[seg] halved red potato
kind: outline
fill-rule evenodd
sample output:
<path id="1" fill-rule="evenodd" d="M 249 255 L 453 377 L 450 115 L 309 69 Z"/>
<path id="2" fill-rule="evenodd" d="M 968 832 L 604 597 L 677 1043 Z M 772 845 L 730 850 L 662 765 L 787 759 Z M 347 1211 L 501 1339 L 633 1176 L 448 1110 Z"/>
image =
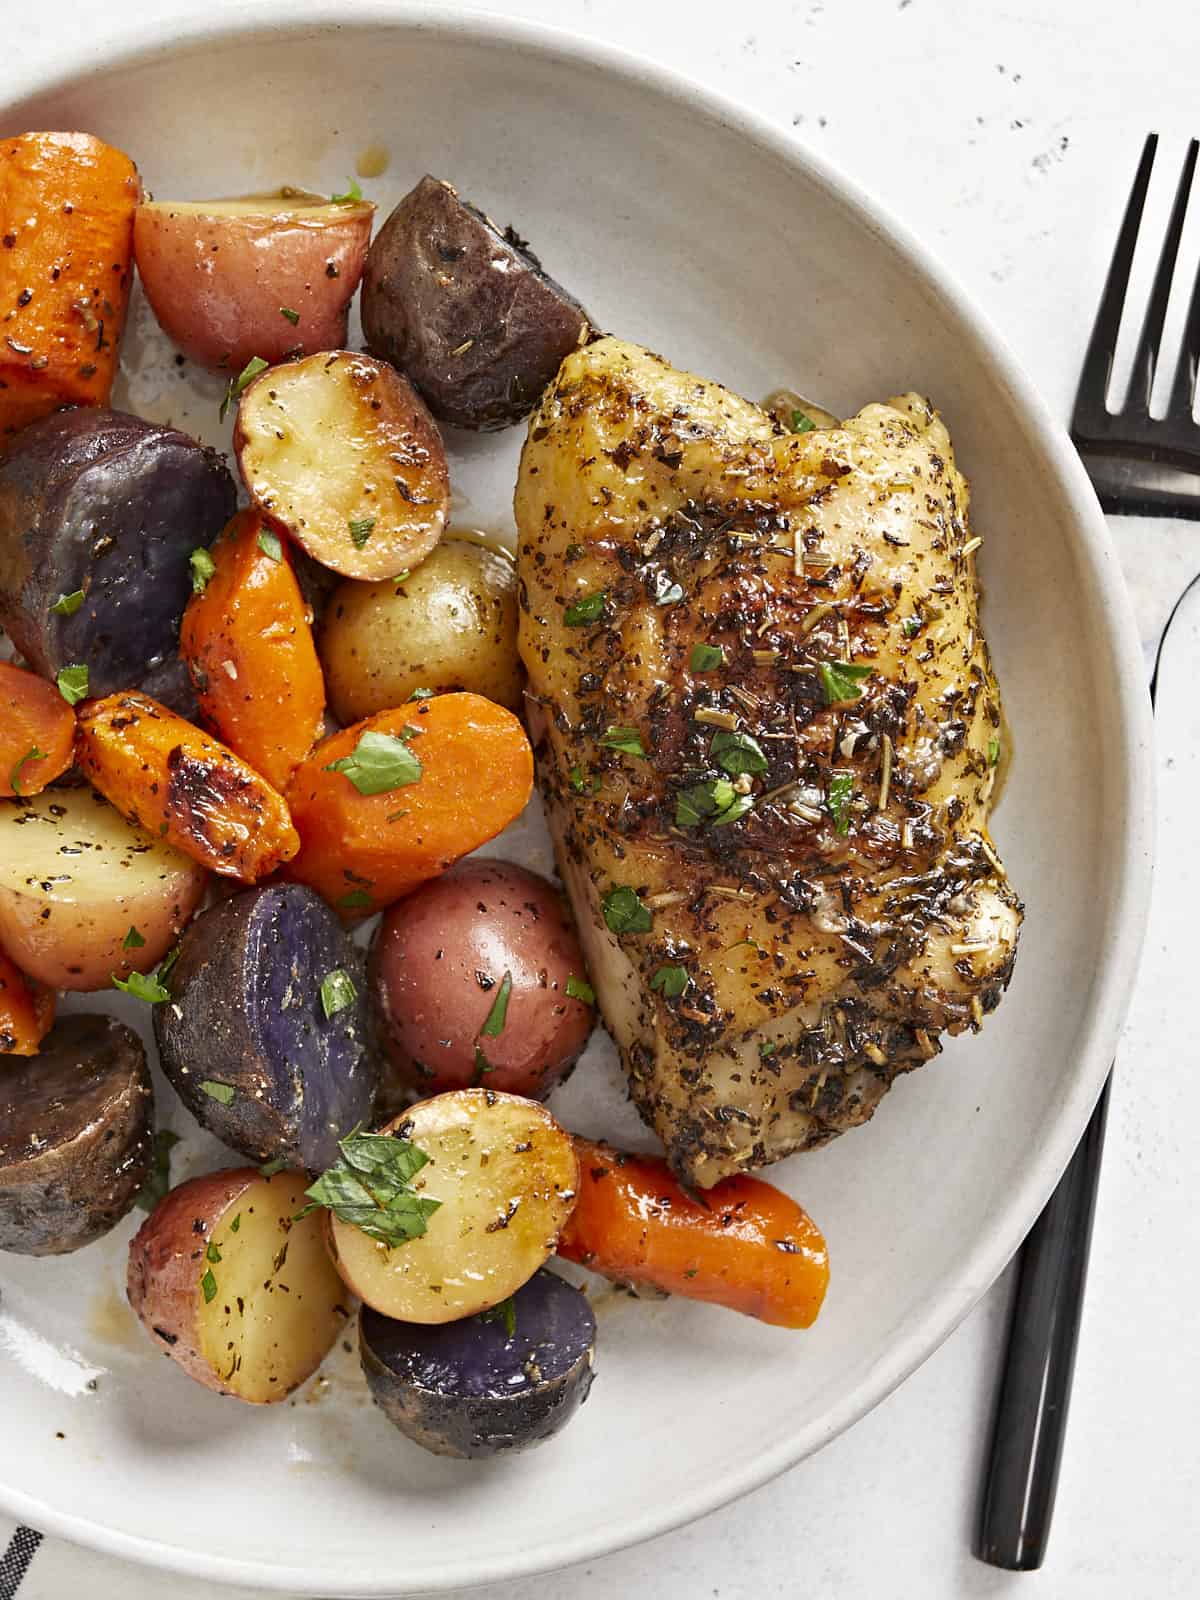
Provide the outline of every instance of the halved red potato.
<path id="1" fill-rule="evenodd" d="M 450 498 L 448 466 L 441 436 L 423 401 L 395 369 L 368 356 L 337 350 L 269 369 L 252 382 L 240 398 L 233 445 L 252 502 L 319 563 L 345 576 L 373 580 L 394 576 L 418 564 L 437 544 L 445 530 Z"/>
<path id="2" fill-rule="evenodd" d="M 272 363 L 291 353 L 339 348 L 346 342 L 348 308 L 362 273 L 375 207 L 367 201 L 335 205 L 321 196 L 286 188 L 275 193 L 200 202 L 143 202 L 134 220 L 134 256 L 149 302 L 163 330 L 193 361 L 236 374 L 255 355 Z"/>
<path id="3" fill-rule="evenodd" d="M 130 1305 L 148 1330 L 189 1376 L 210 1389 L 257 1405 L 281 1400 L 316 1371 L 350 1316 L 344 1287 L 324 1248 L 320 1215 L 294 1219 L 306 1205 L 307 1176 L 286 1171 L 265 1179 L 255 1167 L 208 1173 L 176 1187 L 161 1201 L 130 1243 L 127 1289 Z"/>

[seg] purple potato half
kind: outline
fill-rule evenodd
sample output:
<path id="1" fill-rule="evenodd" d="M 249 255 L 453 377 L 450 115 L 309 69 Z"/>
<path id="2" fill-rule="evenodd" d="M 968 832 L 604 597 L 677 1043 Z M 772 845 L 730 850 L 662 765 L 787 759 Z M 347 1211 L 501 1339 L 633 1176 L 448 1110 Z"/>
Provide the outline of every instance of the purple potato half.
<path id="1" fill-rule="evenodd" d="M 184 932 L 178 960 L 167 979 L 171 999 L 155 1007 L 155 1031 L 163 1069 L 176 1091 L 201 1124 L 231 1148 L 257 1162 L 281 1160 L 289 1167 L 318 1173 L 336 1160 L 338 1140 L 372 1117 L 378 1074 L 366 1044 L 361 962 L 335 914 L 311 889 L 287 883 L 244 891 L 205 910 Z M 354 988 L 335 978 L 325 990 L 332 1010 L 327 1016 L 321 986 L 335 973 L 343 973 Z"/>
<path id="2" fill-rule="evenodd" d="M 359 1324 L 361 1362 L 374 1399 L 391 1422 L 410 1439 L 436 1455 L 476 1459 L 527 1448 L 547 1440 L 562 1429 L 586 1399 L 592 1383 L 596 1327 L 595 1315 L 584 1293 L 543 1267 L 512 1298 L 507 1319 L 505 1305 L 460 1321 L 431 1325 L 397 1322 L 364 1305 Z"/>

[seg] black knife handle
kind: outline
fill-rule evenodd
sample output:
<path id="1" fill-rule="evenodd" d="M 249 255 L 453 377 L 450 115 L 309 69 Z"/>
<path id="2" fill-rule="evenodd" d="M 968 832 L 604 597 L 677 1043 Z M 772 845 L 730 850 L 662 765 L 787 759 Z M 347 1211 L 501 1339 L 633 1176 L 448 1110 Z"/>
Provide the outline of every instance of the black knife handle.
<path id="1" fill-rule="evenodd" d="M 984 1488 L 976 1553 L 980 1560 L 1008 1570 L 1035 1570 L 1042 1565 L 1057 1488 L 1080 1324 L 1111 1080 L 1110 1072 L 1084 1135 L 1058 1185 L 1022 1247 L 1007 1347 Z"/>

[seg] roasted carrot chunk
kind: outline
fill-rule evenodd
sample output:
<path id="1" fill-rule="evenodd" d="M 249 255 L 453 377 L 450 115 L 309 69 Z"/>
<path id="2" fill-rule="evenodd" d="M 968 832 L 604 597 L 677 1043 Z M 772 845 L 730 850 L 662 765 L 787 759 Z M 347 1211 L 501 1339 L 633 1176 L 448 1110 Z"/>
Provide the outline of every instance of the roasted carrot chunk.
<path id="1" fill-rule="evenodd" d="M 136 167 L 126 155 L 88 134 L 36 131 L 0 142 L 0 292 L 4 337 L 0 344 L 0 432 L 11 432 L 65 404 L 102 405 L 109 401 L 131 278 L 133 217 L 141 192 Z"/>
<path id="2" fill-rule="evenodd" d="M 533 756 L 520 721 L 508 710 L 470 693 L 451 693 L 376 714 L 325 740 L 297 770 L 287 794 L 302 843 L 300 853 L 288 866 L 286 875 L 313 887 L 348 917 L 371 913 L 440 874 L 455 861 L 496 835 L 524 809 L 532 790 Z"/>
<path id="3" fill-rule="evenodd" d="M 283 797 L 231 750 L 145 694 L 131 691 L 84 703 L 78 718 L 77 760 L 92 783 L 130 822 L 166 838 L 176 847 L 219 874 L 257 883 L 296 853 L 300 843 Z"/>
<path id="4" fill-rule="evenodd" d="M 72 762 L 76 715 L 55 685 L 6 661 L 0 664 L 0 797 L 37 794 L 65 771 Z"/>
<path id="5" fill-rule="evenodd" d="M 54 991 L 28 978 L 0 950 L 0 1054 L 31 1056 L 36 1054 L 41 1040 L 53 1025 L 56 1002 Z"/>
<path id="6" fill-rule="evenodd" d="M 192 559 L 204 588 L 189 601 L 182 623 L 180 644 L 204 715 L 227 744 L 276 787 L 284 790 L 296 767 L 308 755 L 323 730 L 324 681 L 311 631 L 311 614 L 303 598 L 284 544 L 257 512 L 244 511 L 235 516 L 206 557 L 214 569 L 204 584 L 207 566 L 201 551 Z"/>
<path id="7" fill-rule="evenodd" d="M 558 1253 L 601 1274 L 623 1282 L 648 1284 L 680 1296 L 718 1304 L 778 1326 L 801 1328 L 811 1325 L 820 1310 L 830 1275 L 822 1232 L 795 1201 L 775 1187 L 747 1175 L 730 1178 L 695 1196 L 683 1188 L 661 1158 L 623 1154 L 606 1145 L 575 1139 L 581 1170 L 579 1200 L 560 1238 Z"/>

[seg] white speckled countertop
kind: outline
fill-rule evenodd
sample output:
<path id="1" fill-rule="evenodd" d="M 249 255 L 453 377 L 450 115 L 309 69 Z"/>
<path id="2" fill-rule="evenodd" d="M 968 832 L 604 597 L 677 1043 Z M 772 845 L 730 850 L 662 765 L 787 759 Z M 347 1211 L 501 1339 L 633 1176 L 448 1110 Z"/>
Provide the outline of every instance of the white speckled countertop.
<path id="1" fill-rule="evenodd" d="M 569 1573 L 473 1591 L 483 1600 L 607 1600 L 652 1586 L 656 1600 L 790 1596 L 937 1600 L 1032 1593 L 1057 1600 L 1162 1599 L 1200 1594 L 1196 1506 L 1200 1498 L 1200 1369 L 1192 1348 L 1200 1303 L 1200 1218 L 1192 1141 L 1200 1119 L 1200 1057 L 1186 1004 L 1190 909 L 1200 895 L 1200 834 L 1193 822 L 1200 777 L 1200 714 L 1191 686 L 1200 666 L 1200 604 L 1179 620 L 1164 667 L 1159 700 L 1160 872 L 1137 1001 L 1127 1029 L 1114 1097 L 1071 1425 L 1048 1564 L 1038 1575 L 1004 1574 L 977 1564 L 969 1549 L 1009 1284 L 1004 1280 L 925 1367 L 865 1421 L 794 1472 L 699 1524 Z M 1200 132 L 1193 65 L 1200 56 L 1200 9 L 1169 0 L 1119 7 L 1104 0 L 766 0 L 740 11 L 704 0 L 475 0 L 475 8 L 554 22 L 656 58 L 755 107 L 834 160 L 924 237 L 1004 333 L 1064 419 L 1113 236 L 1144 133 L 1157 128 L 1173 165 L 1187 137 Z M 193 0 L 79 0 L 37 16 L 5 0 L 0 100 L 17 95 L 29 70 L 51 65 L 59 37 L 120 37 L 123 16 L 193 12 Z M 21 1599 L 216 1600 L 212 1587 L 133 1568 L 56 1543 L 43 1543 L 21 1588 Z M 1171 602 L 1200 566 L 1200 524 L 1116 523 L 1145 639 L 1151 644 Z M 1069 818 L 1069 797 L 1047 795 L 1049 817 Z M 240 0 L 202 0 L 209 11 L 248 12 Z M 13 1527 L 0 1516 L 0 1555 Z"/>

